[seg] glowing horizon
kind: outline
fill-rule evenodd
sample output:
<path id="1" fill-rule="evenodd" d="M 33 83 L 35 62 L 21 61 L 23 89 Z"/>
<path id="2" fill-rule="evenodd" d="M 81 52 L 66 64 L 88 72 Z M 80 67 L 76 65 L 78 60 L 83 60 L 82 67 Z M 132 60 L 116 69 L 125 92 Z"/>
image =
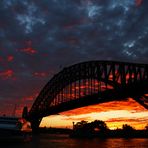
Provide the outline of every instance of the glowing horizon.
<path id="1" fill-rule="evenodd" d="M 43 119 L 40 125 L 42 127 L 46 126 L 47 127 L 65 127 L 72 128 L 72 122 L 76 122 L 74 123 L 84 120 L 90 122 L 94 120 L 102 120 L 106 122 L 107 126 L 111 129 L 121 128 L 123 124 L 128 124 L 137 129 L 144 129 L 148 122 L 148 111 L 145 109 L 135 101 L 132 99 L 130 98 L 126 101 L 116 101 L 104 103 L 101 104 L 88 106 L 72 110 L 64 112 L 59 115 L 54 115 L 43 118 Z"/>

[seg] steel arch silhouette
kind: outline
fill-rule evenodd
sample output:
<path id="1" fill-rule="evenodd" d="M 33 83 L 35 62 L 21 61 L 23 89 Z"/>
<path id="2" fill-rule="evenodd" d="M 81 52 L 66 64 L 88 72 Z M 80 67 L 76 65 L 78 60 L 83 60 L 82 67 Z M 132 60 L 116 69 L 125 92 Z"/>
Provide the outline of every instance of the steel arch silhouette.
<path id="1" fill-rule="evenodd" d="M 148 109 L 148 100 L 147 96 L 148 90 L 148 64 L 143 64 L 131 63 L 111 61 L 87 61 L 89 62 L 84 62 L 73 65 L 65 68 L 57 74 L 53 76 L 53 78 L 47 83 L 38 96 L 35 101 L 29 113 L 28 117 L 32 124 L 37 127 L 44 116 L 55 114 L 72 109 L 77 108 L 88 105 L 117 100 L 122 100 L 131 97 L 147 109 Z"/>

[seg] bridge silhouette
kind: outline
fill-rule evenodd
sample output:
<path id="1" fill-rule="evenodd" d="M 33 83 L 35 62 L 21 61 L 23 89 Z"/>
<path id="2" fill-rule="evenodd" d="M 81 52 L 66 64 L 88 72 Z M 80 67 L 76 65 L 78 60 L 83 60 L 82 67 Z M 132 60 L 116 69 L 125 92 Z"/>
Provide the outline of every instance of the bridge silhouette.
<path id="1" fill-rule="evenodd" d="M 148 64 L 142 64 L 121 62 L 111 61 L 89 61 L 87 62 L 80 63 L 70 66 L 71 67 L 66 67 L 61 71 L 55 75 L 53 77 L 45 86 L 41 91 L 33 104 L 31 109 L 28 114 L 27 118 L 31 121 L 33 129 L 37 129 L 43 117 L 59 113 L 65 111 L 94 104 L 97 104 L 105 102 L 120 100 L 124 100 L 130 97 L 137 101 L 140 104 L 148 110 Z"/>

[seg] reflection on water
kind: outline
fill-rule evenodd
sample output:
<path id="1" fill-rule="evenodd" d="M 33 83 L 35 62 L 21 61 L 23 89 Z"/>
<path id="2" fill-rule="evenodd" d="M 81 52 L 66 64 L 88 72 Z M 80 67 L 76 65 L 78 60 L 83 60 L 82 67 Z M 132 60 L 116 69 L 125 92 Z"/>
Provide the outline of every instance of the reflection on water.
<path id="1" fill-rule="evenodd" d="M 62 135 L 40 134 L 42 135 L 34 136 L 31 142 L 27 143 L 12 143 L 6 144 L 6 143 L 1 146 L 0 147 L 3 148 L 13 148 L 11 147 L 20 148 L 83 148 L 81 147 L 88 148 L 109 148 L 148 148 L 148 138 L 135 138 L 131 139 L 117 138 L 99 139 L 100 138 L 90 139 L 72 139 L 67 136 L 69 135 Z"/>

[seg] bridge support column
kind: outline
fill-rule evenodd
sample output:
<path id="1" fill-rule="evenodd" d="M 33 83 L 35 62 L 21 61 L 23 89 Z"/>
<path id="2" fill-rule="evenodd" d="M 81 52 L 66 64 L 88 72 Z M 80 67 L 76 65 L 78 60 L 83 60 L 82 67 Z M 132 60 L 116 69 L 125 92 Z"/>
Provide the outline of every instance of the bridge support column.
<path id="1" fill-rule="evenodd" d="M 31 122 L 32 131 L 34 134 L 38 134 L 39 132 L 39 126 L 42 119 L 42 118 L 38 119 L 33 119 Z"/>

